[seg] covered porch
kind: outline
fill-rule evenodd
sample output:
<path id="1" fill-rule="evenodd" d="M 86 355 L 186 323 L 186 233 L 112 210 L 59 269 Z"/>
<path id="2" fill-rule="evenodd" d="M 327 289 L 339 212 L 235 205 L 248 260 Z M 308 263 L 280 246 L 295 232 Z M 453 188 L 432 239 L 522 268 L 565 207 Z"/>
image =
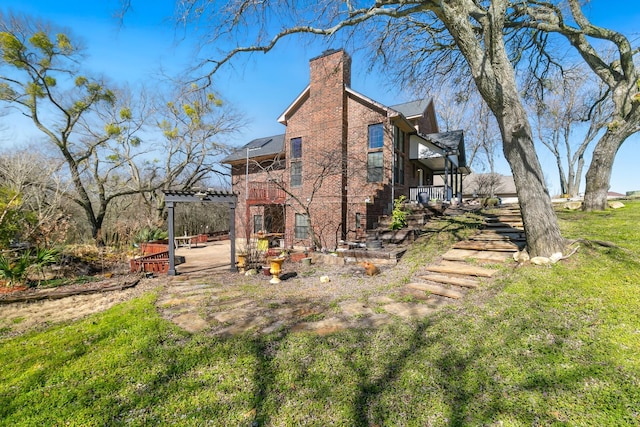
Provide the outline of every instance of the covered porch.
<path id="1" fill-rule="evenodd" d="M 410 136 L 410 159 L 418 162 L 431 170 L 434 176 L 434 185 L 420 185 L 410 188 L 410 200 L 424 203 L 431 200 L 452 202 L 453 201 L 462 202 L 463 186 L 463 177 L 470 173 L 470 169 L 466 164 L 466 159 L 464 143 L 464 135 L 462 129 L 457 131 L 429 134 L 414 134 Z"/>

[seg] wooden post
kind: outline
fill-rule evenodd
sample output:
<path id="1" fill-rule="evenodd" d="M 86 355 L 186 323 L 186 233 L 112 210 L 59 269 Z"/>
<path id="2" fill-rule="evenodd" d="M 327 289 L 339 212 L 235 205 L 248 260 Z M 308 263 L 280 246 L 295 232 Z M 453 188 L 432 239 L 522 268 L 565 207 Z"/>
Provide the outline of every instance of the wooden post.
<path id="1" fill-rule="evenodd" d="M 230 214 L 230 229 L 229 233 L 230 241 L 230 271 L 234 272 L 238 271 L 235 260 L 236 256 L 236 246 L 235 248 L 236 243 L 235 224 L 235 216 L 236 202 L 229 202 Z"/>
<path id="2" fill-rule="evenodd" d="M 175 244 L 174 221 L 174 201 L 167 201 L 166 204 L 168 212 L 168 238 L 169 260 L 169 269 L 167 273 L 170 276 L 176 276 L 175 261 Z"/>

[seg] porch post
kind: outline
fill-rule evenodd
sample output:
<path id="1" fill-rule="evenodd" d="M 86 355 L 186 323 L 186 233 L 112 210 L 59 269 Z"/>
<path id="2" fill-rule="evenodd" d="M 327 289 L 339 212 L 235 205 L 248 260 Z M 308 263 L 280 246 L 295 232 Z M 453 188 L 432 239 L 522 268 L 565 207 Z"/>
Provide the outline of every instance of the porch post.
<path id="1" fill-rule="evenodd" d="M 175 245 L 174 222 L 174 201 L 168 201 L 166 202 L 168 213 L 168 238 L 169 260 L 169 269 L 167 274 L 170 276 L 176 276 L 175 263 Z"/>
<path id="2" fill-rule="evenodd" d="M 445 201 L 450 201 L 449 193 L 449 169 L 447 152 L 445 152 L 444 157 L 445 172 L 444 185 L 444 189 L 445 193 L 444 198 L 445 196 Z"/>
<path id="3" fill-rule="evenodd" d="M 455 173 L 452 177 L 454 181 L 454 189 L 453 198 L 456 199 L 457 199 L 458 195 L 458 179 L 459 175 L 458 168 L 457 166 L 453 166 L 454 171 L 455 169 Z"/>
<path id="4" fill-rule="evenodd" d="M 234 272 L 238 271 L 235 261 L 236 255 L 236 245 L 235 222 L 235 214 L 236 202 L 229 202 L 230 214 L 230 226 L 229 230 L 230 244 L 230 271 Z"/>

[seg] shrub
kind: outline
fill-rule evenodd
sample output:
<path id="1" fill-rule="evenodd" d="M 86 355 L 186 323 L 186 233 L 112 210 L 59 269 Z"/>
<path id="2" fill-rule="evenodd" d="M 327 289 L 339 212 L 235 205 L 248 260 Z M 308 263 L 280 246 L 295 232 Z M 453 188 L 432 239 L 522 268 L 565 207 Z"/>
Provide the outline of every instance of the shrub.
<path id="1" fill-rule="evenodd" d="M 400 197 L 394 200 L 394 208 L 392 212 L 392 216 L 391 221 L 389 228 L 392 230 L 399 230 L 407 225 L 407 213 L 404 209 L 404 202 L 406 198 L 403 194 Z"/>
<path id="2" fill-rule="evenodd" d="M 153 241 L 156 240 L 163 240 L 168 238 L 167 232 L 159 228 L 154 228 L 146 227 L 141 230 L 135 235 L 134 240 L 136 243 Z"/>

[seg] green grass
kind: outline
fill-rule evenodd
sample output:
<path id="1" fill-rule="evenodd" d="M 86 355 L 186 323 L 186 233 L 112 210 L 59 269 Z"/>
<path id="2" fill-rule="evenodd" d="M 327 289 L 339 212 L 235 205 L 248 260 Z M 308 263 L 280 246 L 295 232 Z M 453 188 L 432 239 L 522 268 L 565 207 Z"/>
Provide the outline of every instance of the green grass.
<path id="1" fill-rule="evenodd" d="M 545 425 L 626 426 L 640 425 L 640 227 L 640 203 L 632 202 L 624 209 L 602 213 L 559 212 L 560 223 L 568 239 L 582 237 L 613 242 L 618 248 L 582 245 L 577 254 L 551 267 L 523 267 L 502 273 L 502 279 L 468 295 L 461 305 L 444 310 L 418 324 L 397 323 L 377 330 L 351 330 L 322 336 L 286 331 L 271 335 L 213 338 L 204 334 L 186 334 L 157 315 L 151 293 L 88 319 L 0 341 L 0 425 L 18 426 L 70 425 L 75 426 L 122 425 L 247 425 L 443 426 L 492 425 L 517 426 Z M 436 249 L 425 246 L 427 253 Z"/>

